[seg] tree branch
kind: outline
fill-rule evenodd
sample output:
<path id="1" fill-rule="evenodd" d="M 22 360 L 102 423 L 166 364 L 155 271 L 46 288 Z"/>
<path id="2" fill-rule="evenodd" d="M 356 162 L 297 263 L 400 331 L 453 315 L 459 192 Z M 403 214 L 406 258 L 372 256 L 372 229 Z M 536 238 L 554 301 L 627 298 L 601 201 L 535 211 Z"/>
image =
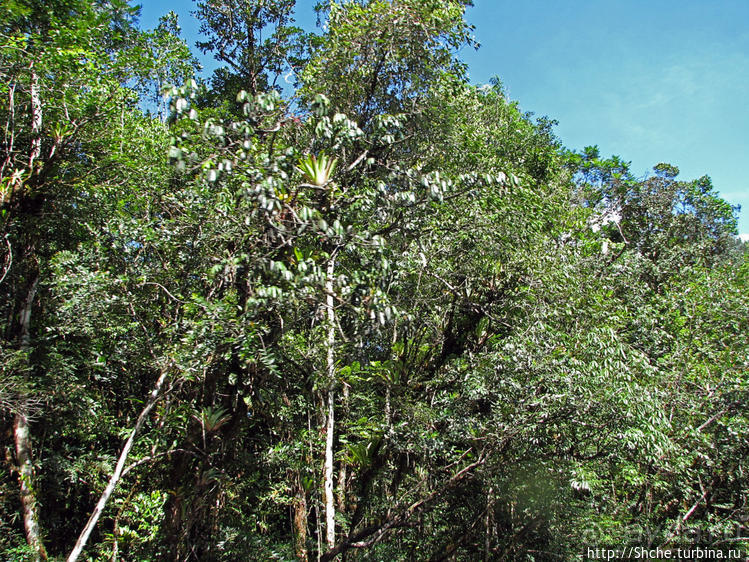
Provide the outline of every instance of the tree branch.
<path id="1" fill-rule="evenodd" d="M 135 442 L 135 438 L 146 420 L 150 412 L 160 397 L 162 388 L 167 378 L 168 369 L 164 367 L 153 389 L 145 406 L 141 412 L 132 431 L 121 452 L 117 464 L 109 482 L 96 505 L 87 523 L 81 533 L 73 549 L 67 558 L 67 562 L 75 562 L 80 556 L 110 497 L 123 474 L 125 462 Z"/>
<path id="2" fill-rule="evenodd" d="M 320 558 L 320 562 L 328 562 L 334 559 L 337 555 L 345 552 L 352 548 L 368 548 L 383 539 L 392 529 L 408 526 L 408 520 L 415 515 L 425 509 L 431 503 L 447 491 L 455 486 L 475 469 L 485 463 L 486 458 L 482 455 L 477 461 L 461 469 L 439 488 L 420 500 L 416 501 L 393 516 L 386 517 L 384 521 L 367 527 L 359 532 L 351 535 L 341 543 Z"/>
<path id="3" fill-rule="evenodd" d="M 197 456 L 195 452 L 185 449 L 174 449 L 167 451 L 144 458 L 129 465 L 123 470 L 121 477 L 124 477 L 127 473 L 141 465 L 150 462 L 154 461 L 159 458 L 179 452 L 185 453 L 190 455 Z"/>

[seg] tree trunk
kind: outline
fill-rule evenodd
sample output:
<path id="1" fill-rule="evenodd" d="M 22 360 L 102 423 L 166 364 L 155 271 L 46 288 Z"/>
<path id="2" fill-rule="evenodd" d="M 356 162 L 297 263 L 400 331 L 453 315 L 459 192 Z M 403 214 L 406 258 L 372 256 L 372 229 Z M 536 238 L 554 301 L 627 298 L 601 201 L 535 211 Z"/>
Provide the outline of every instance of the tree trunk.
<path id="1" fill-rule="evenodd" d="M 23 400 L 14 418 L 14 437 L 19 478 L 22 514 L 27 542 L 34 552 L 37 560 L 47 560 L 47 554 L 41 538 L 36 490 L 34 484 L 33 451 L 28 408 L 28 400 Z M 27 278 L 30 282 L 19 311 L 18 324 L 18 341 L 20 349 L 24 354 L 27 368 L 30 364 L 31 342 L 31 323 L 33 303 L 36 295 L 39 278 L 39 273 L 35 263 L 33 243 L 28 246 L 21 263 L 27 263 L 29 274 Z M 40 96 L 39 79 L 32 62 L 30 66 L 31 137 L 28 166 L 30 175 L 32 174 L 35 161 L 40 157 L 42 137 L 42 106 Z"/>
<path id="2" fill-rule="evenodd" d="M 303 482 L 302 471 L 298 468 L 287 470 L 287 476 L 289 480 L 294 496 L 291 507 L 292 513 L 292 531 L 294 548 L 296 559 L 304 562 L 308 562 L 308 550 L 307 546 L 308 534 L 308 514 L 307 493 Z M 294 434 L 291 425 L 287 429 L 286 438 L 291 447 L 294 441 Z M 291 403 L 284 392 L 283 399 L 285 404 L 291 407 Z M 309 425 L 309 411 L 307 411 L 308 427 Z M 308 456 L 305 460 L 308 464 L 310 460 Z"/>
<path id="3" fill-rule="evenodd" d="M 15 417 L 14 424 L 14 432 L 20 489 L 20 494 L 25 532 L 28 543 L 35 553 L 38 560 L 47 560 L 47 554 L 41 539 L 38 518 L 36 491 L 33 485 L 34 476 L 33 472 L 31 441 L 29 429 L 29 422 L 26 412 L 18 412 Z"/>
<path id="4" fill-rule="evenodd" d="M 326 542 L 329 549 L 335 548 L 335 508 L 333 462 L 333 450 L 335 419 L 334 414 L 335 388 L 335 355 L 334 351 L 335 339 L 335 318 L 333 284 L 333 277 L 335 269 L 335 252 L 328 262 L 325 288 L 328 324 L 327 343 L 327 373 L 328 381 L 326 437 L 324 472 L 324 494 L 326 529 Z"/>
<path id="5" fill-rule="evenodd" d="M 28 544 L 34 550 L 37 560 L 47 560 L 47 555 L 40 534 L 37 499 L 34 484 L 33 452 L 27 405 L 22 403 L 14 418 L 14 436 L 19 478 L 20 494 L 25 533 Z M 31 318 L 33 302 L 35 298 L 39 279 L 37 271 L 32 272 L 33 278 L 21 307 L 19 315 L 19 340 L 20 348 L 26 356 L 25 360 L 28 365 L 31 348 Z"/>
<path id="6" fill-rule="evenodd" d="M 346 463 L 344 462 L 339 466 L 338 485 L 337 495 L 338 497 L 338 511 L 343 514 L 347 512 L 347 482 L 348 476 Z M 342 421 L 347 419 L 349 414 L 349 386 L 344 383 L 343 390 L 341 414 L 341 419 Z"/>
<path id="7" fill-rule="evenodd" d="M 87 542 L 120 478 L 125 467 L 125 462 L 134 444 L 136 436 L 159 398 L 161 389 L 167 377 L 167 368 L 164 368 L 145 406 L 141 412 L 131 433 L 121 452 L 118 462 L 108 484 L 96 505 L 86 525 L 82 531 L 73 549 L 67 558 L 67 562 L 75 562 L 83 551 Z"/>
<path id="8" fill-rule="evenodd" d="M 391 395 L 391 378 L 389 377 L 384 380 L 386 386 L 385 393 L 385 403 L 384 407 L 385 423 L 387 430 L 387 436 L 390 437 L 393 435 L 392 418 Z M 392 340 L 392 349 L 398 340 L 397 323 L 394 323 Z M 396 360 L 397 356 L 392 358 Z"/>
<path id="9" fill-rule="evenodd" d="M 30 87 L 32 130 L 31 148 L 29 156 L 29 175 L 33 174 L 33 168 L 35 160 L 39 158 L 41 154 L 42 132 L 42 106 L 40 96 L 38 76 L 32 63 L 30 66 L 30 72 L 31 76 Z"/>
<path id="10" fill-rule="evenodd" d="M 295 554 L 298 560 L 304 562 L 308 561 L 307 540 L 308 520 L 306 494 L 304 487 L 302 484 L 301 477 L 299 470 L 294 470 L 294 477 L 295 497 L 293 503 L 293 517 L 294 539 Z"/>
<path id="11" fill-rule="evenodd" d="M 487 496 L 487 503 L 485 519 L 485 533 L 484 556 L 485 562 L 490 561 L 492 553 L 491 549 L 493 530 L 493 511 L 494 507 L 493 496 L 493 488 L 490 486 Z"/>

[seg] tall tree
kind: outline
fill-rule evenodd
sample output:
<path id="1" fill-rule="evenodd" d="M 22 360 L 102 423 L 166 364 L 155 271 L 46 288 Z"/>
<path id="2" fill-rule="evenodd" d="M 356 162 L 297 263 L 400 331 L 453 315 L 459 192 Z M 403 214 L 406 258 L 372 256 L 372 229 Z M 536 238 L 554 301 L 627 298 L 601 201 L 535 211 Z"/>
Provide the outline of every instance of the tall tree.
<path id="1" fill-rule="evenodd" d="M 213 73 L 212 95 L 219 103 L 234 98 L 240 90 L 248 90 L 252 96 L 267 92 L 272 88 L 282 88 L 279 79 L 285 74 L 291 74 L 300 68 L 304 37 L 301 29 L 293 25 L 294 0 L 200 0 L 194 15 L 201 21 L 200 30 L 206 39 L 197 43 L 198 48 L 205 53 L 210 52 L 223 66 Z"/>
<path id="2" fill-rule="evenodd" d="M 130 50 L 137 38 L 131 26 L 137 11 L 123 2 L 96 3 L 81 0 L 74 2 L 3 2 L 3 53 L 0 62 L 4 85 L 2 113 L 5 138 L 0 177 L 2 193 L 2 227 L 12 261 L 4 274 L 6 328 L 2 348 L 5 357 L 18 357 L 10 377 L 17 393 L 13 404 L 16 459 L 26 537 L 37 558 L 46 558 L 39 521 L 31 423 L 51 379 L 45 369 L 44 321 L 38 317 L 46 300 L 45 288 L 51 257 L 60 250 L 72 247 L 87 236 L 79 218 L 91 207 L 88 181 L 102 172 L 102 162 L 96 158 L 112 147 L 105 144 L 118 135 L 100 135 L 103 129 L 119 130 L 123 114 L 137 99 L 122 86 L 134 76 L 148 76 L 149 58 L 131 59 Z M 136 70 L 134 65 L 142 66 L 143 74 Z"/>

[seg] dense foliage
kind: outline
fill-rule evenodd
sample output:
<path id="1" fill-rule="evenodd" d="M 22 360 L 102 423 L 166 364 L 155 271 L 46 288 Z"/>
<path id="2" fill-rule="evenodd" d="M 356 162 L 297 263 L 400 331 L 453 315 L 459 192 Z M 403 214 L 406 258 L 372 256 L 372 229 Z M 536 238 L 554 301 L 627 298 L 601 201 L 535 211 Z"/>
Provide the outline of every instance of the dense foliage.
<path id="1" fill-rule="evenodd" d="M 195 8 L 205 40 L 197 45 L 224 65 L 204 81 L 171 13 L 151 32 L 136 28 L 137 11 L 124 0 L 0 0 L 0 121 L 4 125 L 0 169 L 2 260 L 0 419 L 5 460 L 0 479 L 0 553 L 4 559 L 183 560 L 357 559 L 376 560 L 561 560 L 575 558 L 585 546 L 607 544 L 669 547 L 686 542 L 747 551 L 749 429 L 749 265 L 746 248 L 736 237 L 736 210 L 719 198 L 708 177 L 686 182 L 670 164 L 658 164 L 649 177 L 635 178 L 620 158 L 603 158 L 596 148 L 566 151 L 552 132 L 553 122 L 522 113 L 500 85 L 470 86 L 456 51 L 473 41 L 463 15 L 469 0 L 332 0 L 318 4 L 319 35 L 295 27 L 293 0 L 199 0 Z"/>

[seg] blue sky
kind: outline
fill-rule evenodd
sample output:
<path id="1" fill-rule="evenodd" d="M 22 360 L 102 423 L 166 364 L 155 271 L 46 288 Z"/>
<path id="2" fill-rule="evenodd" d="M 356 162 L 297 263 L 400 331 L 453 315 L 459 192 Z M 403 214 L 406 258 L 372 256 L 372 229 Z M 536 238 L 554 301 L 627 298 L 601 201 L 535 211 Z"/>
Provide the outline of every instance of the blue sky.
<path id="1" fill-rule="evenodd" d="M 560 121 L 555 130 L 566 147 L 577 149 L 596 143 L 604 156 L 615 154 L 632 163 L 632 171 L 641 176 L 661 161 L 679 166 L 683 180 L 708 174 L 725 200 L 742 206 L 739 231 L 749 233 L 749 84 L 749 0 L 505 0 L 474 0 L 475 6 L 468 11 L 467 18 L 475 27 L 475 37 L 482 45 L 479 50 L 465 49 L 458 55 L 468 64 L 472 83 L 484 83 L 498 75 L 512 99 L 518 100 L 522 109 Z M 171 9 L 179 14 L 183 33 L 192 46 L 197 38 L 197 25 L 189 15 L 195 4 L 191 1 L 172 2 L 153 0 L 143 5 L 141 24 L 152 28 L 160 15 Z M 314 26 L 313 0 L 298 0 L 299 25 Z"/>

